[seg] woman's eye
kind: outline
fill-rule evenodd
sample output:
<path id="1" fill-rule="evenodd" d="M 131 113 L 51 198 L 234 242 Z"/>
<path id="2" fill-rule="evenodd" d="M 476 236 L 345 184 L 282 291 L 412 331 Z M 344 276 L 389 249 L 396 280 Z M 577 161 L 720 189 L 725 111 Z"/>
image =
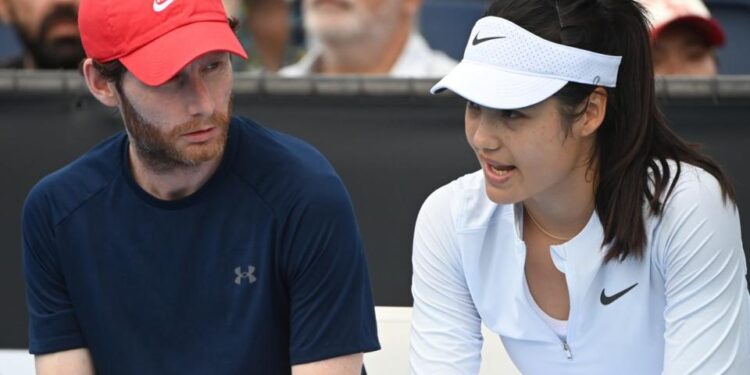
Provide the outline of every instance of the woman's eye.
<path id="1" fill-rule="evenodd" d="M 479 110 L 481 107 L 477 104 L 471 101 L 467 101 L 467 108 L 468 108 L 472 110 Z"/>
<path id="2" fill-rule="evenodd" d="M 513 110 L 500 110 L 501 117 L 508 119 L 515 119 L 523 117 L 523 115 L 521 112 Z"/>

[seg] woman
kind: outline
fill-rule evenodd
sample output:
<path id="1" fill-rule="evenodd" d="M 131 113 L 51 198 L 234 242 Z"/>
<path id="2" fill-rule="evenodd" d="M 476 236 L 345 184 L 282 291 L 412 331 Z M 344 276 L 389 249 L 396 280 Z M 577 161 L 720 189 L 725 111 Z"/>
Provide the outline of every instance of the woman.
<path id="1" fill-rule="evenodd" d="M 474 374 L 479 371 L 482 340 L 480 322 L 500 336 L 514 364 L 525 374 L 750 374 L 750 308 L 739 220 L 732 186 L 715 162 L 685 143 L 669 129 L 656 105 L 647 24 L 640 7 L 630 0 L 571 1 L 503 0 L 495 2 L 473 30 L 462 62 L 433 88 L 433 92 L 449 89 L 468 100 L 465 115 L 466 136 L 483 170 L 460 178 L 434 192 L 425 202 L 417 219 L 413 253 L 413 322 L 411 340 L 411 368 L 415 374 Z"/>

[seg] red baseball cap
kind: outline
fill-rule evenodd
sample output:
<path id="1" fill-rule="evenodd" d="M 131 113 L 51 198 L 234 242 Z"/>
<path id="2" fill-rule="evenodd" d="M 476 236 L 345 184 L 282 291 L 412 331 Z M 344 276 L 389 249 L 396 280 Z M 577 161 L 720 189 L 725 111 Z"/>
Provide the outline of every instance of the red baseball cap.
<path id="1" fill-rule="evenodd" d="M 725 42 L 725 33 L 720 25 L 711 15 L 708 9 L 701 0 L 638 0 L 644 6 L 648 12 L 649 18 L 652 24 L 651 36 L 654 40 L 658 38 L 662 31 L 669 26 L 680 23 L 689 24 L 702 34 L 711 46 L 722 46 Z"/>
<path id="2" fill-rule="evenodd" d="M 166 82 L 197 57 L 211 51 L 227 51 L 246 59 L 247 55 L 228 23 L 226 12 L 220 0 L 81 0 L 79 5 L 78 24 L 82 42 L 87 56 L 99 62 L 104 63 L 119 59 L 122 64 L 137 78 L 147 85 L 156 86 Z"/>

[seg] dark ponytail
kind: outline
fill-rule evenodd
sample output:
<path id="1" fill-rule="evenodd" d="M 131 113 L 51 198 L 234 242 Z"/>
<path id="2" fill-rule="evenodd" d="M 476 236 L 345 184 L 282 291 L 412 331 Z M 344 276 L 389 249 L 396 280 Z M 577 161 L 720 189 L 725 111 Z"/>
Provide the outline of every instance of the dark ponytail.
<path id="1" fill-rule="evenodd" d="M 697 146 L 688 144 L 671 129 L 657 106 L 647 20 L 643 8 L 632 0 L 499 0 L 492 4 L 486 15 L 502 17 L 545 39 L 558 43 L 605 54 L 622 56 L 616 88 L 606 88 L 608 96 L 606 116 L 596 135 L 595 147 L 590 166 L 596 169 L 595 207 L 604 228 L 604 245 L 610 245 L 604 261 L 623 260 L 629 256 L 642 257 L 647 235 L 643 210 L 644 202 L 649 208 L 649 214 L 659 217 L 681 173 L 679 161 L 704 169 L 718 180 L 725 199 L 735 200 L 735 193 L 728 179 L 719 166 L 707 156 L 697 151 Z M 576 111 L 597 86 L 570 83 L 554 95 L 561 101 L 563 115 L 571 120 L 582 113 Z M 668 160 L 677 162 L 675 176 L 671 176 Z"/>

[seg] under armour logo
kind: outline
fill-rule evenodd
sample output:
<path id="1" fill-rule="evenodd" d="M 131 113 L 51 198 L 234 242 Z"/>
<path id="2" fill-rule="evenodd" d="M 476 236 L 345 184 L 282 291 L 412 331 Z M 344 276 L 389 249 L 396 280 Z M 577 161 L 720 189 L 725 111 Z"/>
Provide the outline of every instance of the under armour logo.
<path id="1" fill-rule="evenodd" d="M 254 283 L 256 281 L 256 277 L 253 274 L 255 270 L 255 266 L 249 266 L 247 267 L 248 271 L 246 272 L 242 272 L 241 267 L 239 267 L 235 268 L 235 273 L 237 276 L 234 281 L 237 285 L 241 285 L 242 281 L 242 279 L 247 279 L 250 284 Z"/>

